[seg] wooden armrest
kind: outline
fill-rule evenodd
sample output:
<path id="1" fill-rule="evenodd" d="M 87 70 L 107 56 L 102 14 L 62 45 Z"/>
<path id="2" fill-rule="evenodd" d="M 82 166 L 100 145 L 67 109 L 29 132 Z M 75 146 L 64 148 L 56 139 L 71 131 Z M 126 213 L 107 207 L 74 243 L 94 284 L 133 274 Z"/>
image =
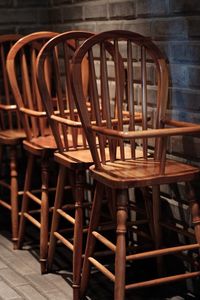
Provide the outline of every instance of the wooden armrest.
<path id="1" fill-rule="evenodd" d="M 102 127 L 94 125 L 89 128 L 89 129 L 96 132 L 97 133 L 108 136 L 114 138 L 126 139 L 143 138 L 163 137 L 188 134 L 196 133 L 200 133 L 200 125 L 187 127 L 175 128 L 169 128 L 155 129 L 136 131 L 126 131 L 128 132 L 122 131 L 118 131 L 113 129 L 109 129 Z"/>
<path id="2" fill-rule="evenodd" d="M 17 109 L 17 106 L 13 104 L 11 105 L 0 104 L 0 109 L 8 111 L 13 110 L 13 111 Z"/>
<path id="3" fill-rule="evenodd" d="M 179 121 L 175 120 L 165 119 L 163 122 L 163 124 L 175 127 L 192 127 L 199 126 L 199 124 L 192 123 L 188 122 Z"/>
<path id="4" fill-rule="evenodd" d="M 46 112 L 44 111 L 40 111 L 42 112 L 38 111 L 34 111 L 34 110 L 22 107 L 21 106 L 20 111 L 34 117 L 44 117 L 46 116 Z"/>
<path id="5" fill-rule="evenodd" d="M 62 117 L 54 115 L 53 116 L 52 114 L 51 119 L 60 123 L 64 125 L 65 125 L 73 127 L 81 128 L 82 127 L 82 123 L 77 121 L 75 121 Z"/>
<path id="6" fill-rule="evenodd" d="M 55 115 L 51 115 L 51 119 L 60 123 L 64 125 L 65 125 L 73 127 L 81 128 L 82 127 L 82 123 L 78 121 L 71 120 L 64 117 L 58 116 L 54 114 Z M 138 114 L 135 118 L 135 122 L 137 123 L 141 123 L 142 119 L 141 120 L 141 115 Z M 124 125 L 125 124 L 129 124 L 130 120 L 129 118 L 125 116 L 122 121 Z M 118 119 L 112 119 L 111 121 L 112 125 L 117 125 L 119 121 Z M 102 122 L 103 125 L 107 123 L 106 122 L 108 121 L 104 120 Z M 90 122 L 94 125 L 96 125 L 96 122 L 94 121 Z M 60 113 L 58 112 L 60 111 L 53 112 L 57 114 Z M 65 113 L 69 113 L 69 111 L 65 111 Z"/>

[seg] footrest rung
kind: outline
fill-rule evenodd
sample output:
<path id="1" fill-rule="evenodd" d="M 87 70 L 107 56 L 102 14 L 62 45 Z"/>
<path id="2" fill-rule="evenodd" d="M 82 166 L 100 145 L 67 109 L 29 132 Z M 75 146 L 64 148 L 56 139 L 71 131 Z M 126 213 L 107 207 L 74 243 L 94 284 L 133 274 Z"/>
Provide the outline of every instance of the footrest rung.
<path id="1" fill-rule="evenodd" d="M 181 280 L 195 277 L 200 276 L 200 271 L 196 272 L 193 272 L 189 273 L 181 274 L 159 278 L 151 280 L 140 282 L 126 285 L 125 288 L 127 290 L 133 289 L 136 288 L 140 288 L 152 286 L 166 283 L 171 282 L 177 281 Z"/>
<path id="2" fill-rule="evenodd" d="M 186 245 L 173 247 L 169 247 L 167 248 L 154 250 L 141 253 L 134 254 L 132 255 L 128 255 L 126 258 L 127 261 L 132 260 L 136 260 L 148 258 L 156 256 L 167 255 L 167 254 L 189 250 L 197 249 L 200 248 L 200 245 L 196 243 L 197 244 Z"/>
<path id="3" fill-rule="evenodd" d="M 30 222 L 40 229 L 41 227 L 41 225 L 39 221 L 38 221 L 30 215 L 28 215 L 30 214 L 25 212 L 24 215 Z"/>
<path id="4" fill-rule="evenodd" d="M 11 210 L 11 205 L 6 202 L 2 200 L 0 200 L 0 205 L 10 210 Z"/>
<path id="5" fill-rule="evenodd" d="M 91 257 L 89 257 L 88 260 L 100 271 L 108 278 L 112 281 L 115 282 L 115 275 L 111 272 L 104 266 L 95 259 Z"/>
<path id="6" fill-rule="evenodd" d="M 65 212 L 61 209 L 57 209 L 57 212 L 63 217 L 67 220 L 72 224 L 74 225 L 75 223 L 75 219 L 71 216 Z"/>
<path id="7" fill-rule="evenodd" d="M 27 191 L 25 192 L 28 197 L 38 204 L 41 205 L 41 200 L 33 194 L 31 192 Z"/>
<path id="8" fill-rule="evenodd" d="M 92 233 L 95 238 L 99 240 L 101 242 L 112 251 L 115 252 L 116 250 L 116 246 L 106 238 L 102 235 L 99 233 L 95 231 L 92 232 Z"/>
<path id="9" fill-rule="evenodd" d="M 72 243 L 70 242 L 60 234 L 58 232 L 54 232 L 54 236 L 60 241 L 68 248 L 72 251 L 74 250 L 74 247 Z"/>

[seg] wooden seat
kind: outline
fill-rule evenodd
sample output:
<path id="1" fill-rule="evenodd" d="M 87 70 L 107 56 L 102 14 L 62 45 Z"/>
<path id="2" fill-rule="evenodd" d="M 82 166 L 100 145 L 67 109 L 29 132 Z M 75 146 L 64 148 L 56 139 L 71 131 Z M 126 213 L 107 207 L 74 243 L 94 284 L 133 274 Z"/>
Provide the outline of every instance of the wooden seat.
<path id="1" fill-rule="evenodd" d="M 10 210 L 11 212 L 12 237 L 13 243 L 13 247 L 16 248 L 18 232 L 18 211 L 20 206 L 18 199 L 22 192 L 19 186 L 19 176 L 22 176 L 22 172 L 19 172 L 17 160 L 22 156 L 21 145 L 22 141 L 25 137 L 25 134 L 20 122 L 18 114 L 16 110 L 16 105 L 11 92 L 6 69 L 6 61 L 7 53 L 16 41 L 21 38 L 21 35 L 17 34 L 0 35 L 0 64 L 1 74 L 0 109 L 0 150 L 1 172 L 0 184 L 1 188 L 0 205 Z"/>
<path id="2" fill-rule="evenodd" d="M 46 272 L 46 265 L 48 242 L 48 236 L 49 192 L 50 188 L 49 183 L 49 169 L 52 162 L 53 154 L 57 147 L 51 132 L 42 103 L 36 80 L 36 59 L 39 51 L 46 41 L 55 36 L 58 33 L 50 32 L 37 32 L 26 36 L 14 45 L 10 51 L 7 58 L 7 69 L 10 83 L 20 116 L 21 121 L 26 134 L 26 138 L 23 142 L 23 146 L 26 151 L 28 158 L 24 188 L 18 238 L 18 248 L 22 247 L 24 239 L 27 219 L 40 230 L 40 253 L 41 273 Z M 39 205 L 39 209 L 33 209 L 32 203 Z M 38 162 L 40 170 L 38 175 L 36 172 Z M 50 63 L 47 67 L 46 72 L 50 73 Z M 41 186 L 40 183 L 40 176 L 41 178 Z M 37 213 L 39 211 L 39 218 Z"/>
<path id="3" fill-rule="evenodd" d="M 150 39 L 129 31 L 115 30 L 98 34 L 88 39 L 76 52 L 73 58 L 72 76 L 76 103 L 95 165 L 90 167 L 90 173 L 97 183 L 93 201 L 81 281 L 81 298 L 85 295 L 89 279 L 91 264 L 95 267 L 114 283 L 114 300 L 120 300 L 125 299 L 125 291 L 134 288 L 144 287 L 199 276 L 200 272 L 198 267 L 185 273 L 168 276 L 161 276 L 162 266 L 162 257 L 168 254 L 183 253 L 189 249 L 199 249 L 200 235 L 200 226 L 199 203 L 196 199 L 191 184 L 192 180 L 199 178 L 199 169 L 168 158 L 167 150 L 168 140 L 171 136 L 199 133 L 200 127 L 196 125 L 167 119 L 166 114 L 168 95 L 168 70 L 166 61 L 159 49 Z M 162 218 L 160 196 L 160 185 L 173 183 L 186 182 L 187 192 L 193 222 L 196 241 L 192 243 L 175 245 L 171 247 L 165 247 L 165 240 L 161 238 L 161 226 L 164 222 Z M 141 252 L 135 246 L 132 254 L 128 249 L 127 221 L 129 212 L 128 201 L 128 189 L 137 187 L 152 189 L 152 208 L 154 247 Z M 98 226 L 101 213 L 101 206 L 104 190 L 109 186 L 115 196 L 116 214 L 116 242 L 111 241 L 106 237 L 98 232 Z M 126 262 L 152 258 L 157 258 L 158 278 L 152 278 L 138 282 L 126 282 Z M 90 101 L 90 109 L 94 112 L 92 121 L 89 115 L 87 107 L 87 100 L 84 95 L 81 74 L 81 62 L 88 56 L 90 85 L 89 90 L 93 92 Z M 114 273 L 93 255 L 95 250 L 95 243 L 96 239 L 112 252 L 115 257 Z M 142 126 L 136 125 L 134 119 L 135 110 L 142 113 Z M 138 144 L 143 148 L 142 157 L 137 158 L 136 151 Z M 127 117 L 129 121 L 124 126 L 122 110 L 127 110 Z M 127 156 L 124 149 L 128 144 L 131 149 L 131 158 Z M 106 143 L 109 149 L 109 158 L 105 151 Z M 116 157 L 116 144 L 121 149 Z M 180 232 L 180 228 L 173 227 L 173 231 Z M 113 126 L 113 117 L 119 121 Z M 98 138 L 99 150 L 97 151 L 96 142 Z M 147 155 L 148 150 L 152 152 L 152 156 Z M 151 116 L 150 121 L 146 121 L 149 114 Z M 145 273 L 151 273 L 146 269 Z M 104 111 L 100 108 L 104 106 Z"/>

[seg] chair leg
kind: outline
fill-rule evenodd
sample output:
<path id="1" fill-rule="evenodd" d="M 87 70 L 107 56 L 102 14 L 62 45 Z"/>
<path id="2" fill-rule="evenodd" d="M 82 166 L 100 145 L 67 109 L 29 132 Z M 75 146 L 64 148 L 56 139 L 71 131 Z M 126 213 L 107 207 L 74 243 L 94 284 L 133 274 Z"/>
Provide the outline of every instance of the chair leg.
<path id="1" fill-rule="evenodd" d="M 115 295 L 114 299 L 117 300 L 124 300 L 125 298 L 125 280 L 126 258 L 126 235 L 127 227 L 126 225 L 128 214 L 127 208 L 128 204 L 128 197 L 127 190 L 121 190 L 117 191 L 117 227 L 116 231 L 117 237 L 116 246 L 115 267 L 115 288 L 114 295 Z"/>
<path id="2" fill-rule="evenodd" d="M 24 215 L 28 210 L 29 198 L 26 192 L 29 191 L 31 185 L 33 166 L 34 158 L 32 154 L 29 154 L 26 172 L 25 180 L 23 197 L 22 201 L 21 214 L 20 218 L 19 227 L 18 239 L 17 248 L 19 249 L 22 247 L 24 236 L 26 219 Z"/>
<path id="3" fill-rule="evenodd" d="M 160 248 L 161 244 L 161 228 L 159 224 L 160 220 L 160 186 L 158 185 L 154 185 L 153 187 L 152 185 L 152 190 L 153 208 L 153 220 L 154 234 L 154 238 L 155 248 L 158 249 Z M 162 256 L 158 256 L 157 259 L 157 270 L 159 275 L 161 275 L 162 274 L 164 269 L 163 266 L 163 260 Z"/>
<path id="4" fill-rule="evenodd" d="M 63 195 L 66 175 L 66 169 L 64 166 L 60 166 L 59 171 L 57 182 L 56 192 L 52 220 L 50 236 L 49 246 L 47 264 L 47 268 L 49 272 L 52 268 L 53 261 L 55 250 L 57 240 L 54 234 L 57 230 L 59 225 L 60 216 L 57 212 L 57 209 L 61 208 Z"/>
<path id="5" fill-rule="evenodd" d="M 40 239 L 40 256 L 41 272 L 42 274 L 46 273 L 47 269 L 47 265 L 48 245 L 48 232 L 49 224 L 48 226 L 49 214 L 48 190 L 49 172 L 49 162 L 48 158 L 43 158 L 42 163 L 41 169 L 42 175 L 42 185 L 41 206 L 41 218 Z"/>
<path id="6" fill-rule="evenodd" d="M 92 207 L 90 218 L 90 221 L 88 231 L 85 253 L 82 272 L 81 287 L 80 296 L 81 294 L 81 299 L 84 298 L 84 295 L 86 291 L 89 279 L 90 267 L 90 263 L 88 258 L 93 255 L 95 244 L 95 238 L 92 233 L 94 229 L 98 226 L 100 215 L 102 200 L 103 198 L 104 188 L 101 184 L 97 182 L 96 185 Z"/>
<path id="7" fill-rule="evenodd" d="M 11 147 L 10 152 L 10 175 L 11 197 L 11 218 L 12 230 L 12 234 L 13 248 L 15 249 L 17 248 L 18 234 L 18 217 L 19 219 L 18 210 L 18 183 L 17 162 L 16 148 L 15 147 Z"/>
<path id="8" fill-rule="evenodd" d="M 152 239 L 154 235 L 153 215 L 152 214 L 152 198 L 147 187 L 143 187 L 139 189 L 141 190 L 143 196 L 145 207 L 146 214 L 149 221 L 149 229 Z"/>
<path id="9" fill-rule="evenodd" d="M 85 175 L 85 171 L 79 170 L 78 170 L 74 172 L 74 185 L 73 187 L 75 203 L 75 216 L 74 235 L 73 268 L 73 299 L 75 300 L 79 300 L 80 298 L 80 282 L 81 276 L 82 258 L 82 254 L 83 232 L 83 209 L 84 191 Z"/>
<path id="10" fill-rule="evenodd" d="M 199 201 L 196 200 L 195 193 L 192 187 L 191 183 L 186 183 L 186 190 L 190 208 L 192 217 L 192 222 L 194 226 L 195 237 L 198 244 L 199 243 L 200 245 L 200 205 Z"/>

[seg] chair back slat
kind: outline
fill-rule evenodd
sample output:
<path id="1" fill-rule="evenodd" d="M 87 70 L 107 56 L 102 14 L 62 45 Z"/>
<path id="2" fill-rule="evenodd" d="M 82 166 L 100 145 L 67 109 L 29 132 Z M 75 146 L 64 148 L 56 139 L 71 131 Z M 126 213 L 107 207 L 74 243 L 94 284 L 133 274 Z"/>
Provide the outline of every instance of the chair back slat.
<path id="1" fill-rule="evenodd" d="M 6 62 L 7 54 L 13 45 L 17 40 L 21 38 L 21 35 L 17 34 L 9 34 L 7 35 L 1 35 L 0 38 L 0 130 L 10 130 L 21 129 L 21 125 L 19 117 L 19 115 L 16 110 L 15 100 L 13 98 L 10 87 L 6 68 Z"/>
<path id="2" fill-rule="evenodd" d="M 31 69 L 32 85 L 33 103 L 34 103 L 37 105 L 33 108 L 36 109 L 41 112 L 43 111 L 43 105 L 41 99 L 40 93 L 38 87 L 36 76 L 35 77 L 36 71 L 36 64 L 37 54 L 35 50 L 36 49 L 31 49 Z M 39 131 L 41 135 L 41 136 L 45 136 L 46 120 L 47 119 L 41 118 L 38 121 Z"/>
<path id="3" fill-rule="evenodd" d="M 118 120 L 118 130 L 123 130 L 123 117 L 122 113 L 123 109 L 123 102 L 124 96 L 122 90 L 123 92 L 123 86 L 121 89 L 121 85 L 124 81 L 122 78 L 125 73 L 125 70 L 121 68 L 120 69 L 121 65 L 119 61 L 119 52 L 118 41 L 117 38 L 114 42 L 115 67 L 116 89 L 116 116 Z M 123 161 L 125 158 L 123 141 L 119 141 L 120 150 L 121 158 Z"/>
<path id="4" fill-rule="evenodd" d="M 108 128 L 112 128 L 111 115 L 112 108 L 110 107 L 109 96 L 108 77 L 108 73 L 106 59 L 105 45 L 102 43 L 100 47 L 100 66 L 101 72 L 100 70 L 102 80 L 101 85 L 102 108 L 102 119 L 105 120 L 108 127 Z M 109 151 L 110 151 L 111 159 L 113 162 L 115 159 L 115 154 L 114 150 L 115 142 L 112 140 L 114 139 L 108 139 Z"/>
<path id="5" fill-rule="evenodd" d="M 136 160 L 141 159 L 147 160 L 153 158 L 148 152 L 155 150 L 155 159 L 161 159 L 160 172 L 164 172 L 166 152 L 166 141 L 161 141 L 160 138 L 147 138 L 144 133 L 153 129 L 161 128 L 165 114 L 167 102 L 168 78 L 168 73 L 166 61 L 159 49 L 150 39 L 129 31 L 117 30 L 113 30 L 95 35 L 82 44 L 75 54 L 73 60 L 73 70 L 72 74 L 75 94 L 75 98 L 81 119 L 83 123 L 92 155 L 97 169 L 101 169 L 102 165 L 112 162 L 124 161 L 132 159 Z M 81 75 L 81 65 L 83 58 L 88 55 L 90 65 L 89 72 L 91 96 L 91 110 L 95 113 L 92 122 L 86 107 L 85 98 L 83 97 L 82 84 L 80 81 Z M 101 138 L 99 144 L 99 151 L 96 146 L 96 136 Z M 100 75 L 98 72 L 98 61 L 100 61 L 101 67 Z M 93 51 L 95 51 L 95 55 L 92 56 Z"/>
<path id="6" fill-rule="evenodd" d="M 147 79 L 146 60 L 146 51 L 144 46 L 142 47 L 141 48 L 141 73 L 142 79 L 141 77 L 142 85 L 142 97 L 141 101 L 142 109 L 142 126 L 143 130 L 146 130 L 147 128 Z M 143 150 L 144 158 L 147 158 L 147 139 L 145 138 L 143 138 Z"/>
<path id="7" fill-rule="evenodd" d="M 135 119 L 134 117 L 135 113 L 134 96 L 133 79 L 134 81 L 133 74 L 133 68 L 132 63 L 133 59 L 132 54 L 132 46 L 131 41 L 128 40 L 127 43 L 127 77 L 126 81 L 127 89 L 127 99 L 126 99 L 128 107 L 129 107 L 130 114 L 130 118 L 129 125 L 130 130 L 135 130 Z M 135 141 L 134 139 L 130 141 L 131 145 L 131 158 L 135 159 L 135 148 L 136 146 Z"/>
<path id="8" fill-rule="evenodd" d="M 57 106 L 59 113 L 60 116 L 64 117 L 65 115 L 65 109 L 63 99 L 62 86 L 61 77 L 59 76 L 61 72 L 59 64 L 59 56 L 57 47 L 56 46 L 53 52 L 53 74 L 55 74 L 56 92 Z M 69 146 L 68 144 L 68 140 L 66 136 L 65 132 L 67 132 L 67 126 L 66 126 L 63 124 L 62 123 L 59 127 L 62 135 L 63 136 L 64 148 L 66 148 L 68 151 Z"/>
<path id="9" fill-rule="evenodd" d="M 71 82 L 70 74 L 71 72 L 70 67 L 70 63 L 69 59 L 70 55 L 70 50 L 69 45 L 66 44 L 68 43 L 64 43 L 63 48 L 64 46 L 64 50 L 65 68 L 65 75 L 66 73 L 65 80 L 66 96 L 69 107 L 65 107 L 69 109 L 69 113 L 70 119 L 75 121 L 76 119 L 77 114 L 75 114 L 74 110 L 75 108 Z M 72 139 L 75 150 L 76 149 L 78 144 L 77 137 L 78 139 L 78 129 L 74 128 L 69 129 L 71 130 Z M 76 43 L 76 44 L 78 48 L 78 43 Z"/>
<path id="10" fill-rule="evenodd" d="M 23 107 L 28 107 L 29 109 L 34 110 L 34 105 L 32 91 L 32 86 L 31 88 L 32 83 L 30 80 L 30 68 L 28 72 L 28 70 L 31 66 L 28 67 L 27 58 L 23 48 L 22 50 L 21 57 L 21 69 L 22 75 L 24 102 L 25 106 Z M 31 125 L 28 125 L 29 131 L 30 131 L 32 127 L 32 131 L 33 137 L 37 137 L 39 133 L 39 129 L 37 126 L 36 119 L 33 117 L 29 117 Z"/>
<path id="11" fill-rule="evenodd" d="M 42 103 L 37 81 L 36 74 L 36 62 L 37 56 L 41 48 L 50 38 L 54 37 L 58 33 L 50 32 L 37 32 L 28 35 L 24 37 L 17 42 L 15 44 L 11 49 L 8 54 L 7 61 L 7 69 L 10 82 L 13 93 L 20 115 L 26 135 L 28 140 L 38 137 L 42 137 L 51 134 L 49 125 L 47 121 L 46 114 Z M 48 88 L 51 89 L 51 85 L 49 80 L 48 84 Z M 50 67 L 46 68 L 46 72 L 50 72 Z"/>
<path id="12" fill-rule="evenodd" d="M 96 74 L 95 70 L 94 59 L 92 49 L 88 54 L 89 64 L 89 68 L 91 76 L 90 79 L 90 83 L 92 87 L 91 89 L 92 95 L 91 93 L 90 98 L 92 102 L 92 106 L 94 109 L 95 120 L 97 124 L 97 125 L 101 126 L 101 111 L 106 111 L 101 109 L 103 102 L 102 104 L 99 100 L 99 97 L 96 79 Z M 100 135 L 98 135 L 98 141 L 101 146 L 100 145 L 100 149 L 102 160 L 104 163 L 106 161 L 105 150 L 105 146 L 104 148 L 105 143 L 104 138 Z"/>

